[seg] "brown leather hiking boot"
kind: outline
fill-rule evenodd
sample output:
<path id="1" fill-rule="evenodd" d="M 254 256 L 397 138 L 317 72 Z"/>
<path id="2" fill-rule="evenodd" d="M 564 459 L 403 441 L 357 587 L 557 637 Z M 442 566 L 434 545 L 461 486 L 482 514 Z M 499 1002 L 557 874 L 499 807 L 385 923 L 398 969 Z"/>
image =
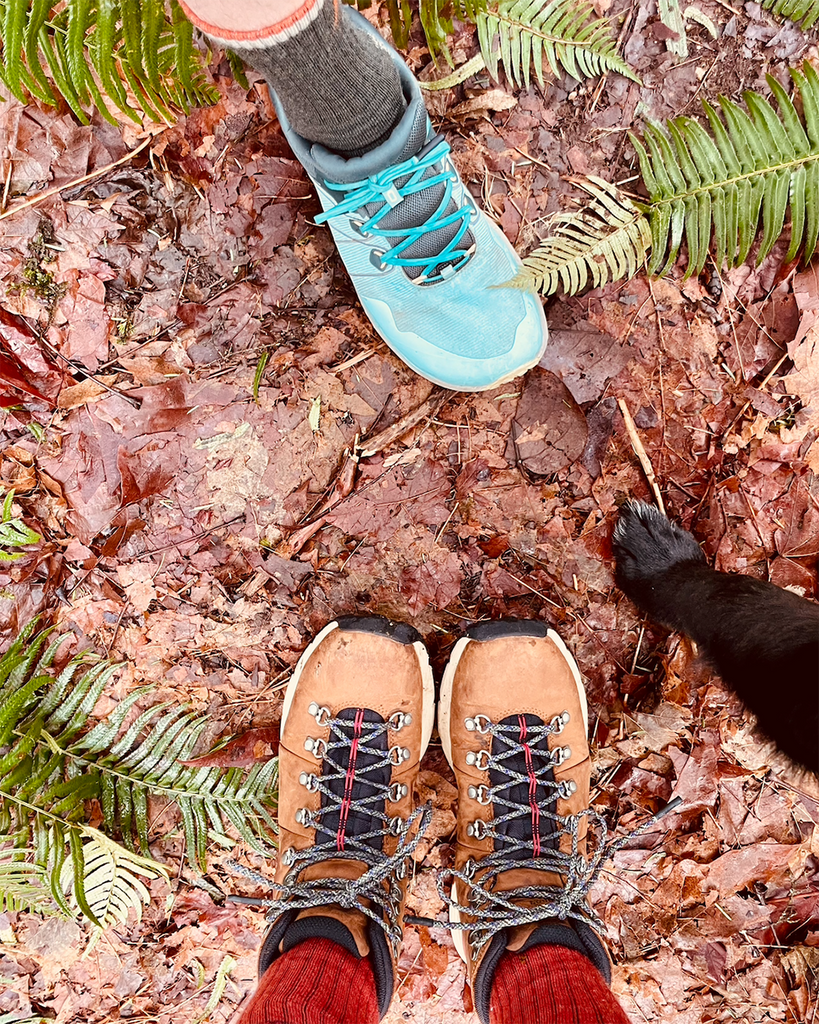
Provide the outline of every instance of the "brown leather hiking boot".
<path id="1" fill-rule="evenodd" d="M 544 942 L 574 948 L 589 958 L 610 981 L 610 963 L 605 949 L 590 926 L 597 923 L 587 901 L 588 887 L 596 873 L 586 860 L 586 817 L 589 813 L 590 764 L 586 696 L 577 665 L 559 637 L 541 623 L 530 621 L 497 621 L 472 626 L 454 648 L 442 682 L 437 721 L 444 750 L 460 787 L 455 866 L 439 877 L 439 891 L 449 905 L 455 943 L 468 968 L 477 1014 L 488 1024 L 492 976 L 504 951 L 519 951 Z M 450 896 L 443 891 L 446 877 L 453 881 Z"/>
<path id="2" fill-rule="evenodd" d="M 277 957 L 308 937 L 323 937 L 338 942 L 356 956 L 371 955 L 381 1015 L 385 1013 L 392 996 L 398 952 L 402 934 L 408 862 L 430 816 L 427 808 L 416 812 L 414 790 L 419 764 L 430 738 L 434 716 L 434 683 L 425 648 L 414 628 L 376 617 L 347 617 L 327 625 L 302 655 L 286 691 L 282 717 L 279 759 L 279 855 L 275 878 L 282 896 L 271 902 L 273 923 L 263 943 L 259 964 L 260 976 Z"/>

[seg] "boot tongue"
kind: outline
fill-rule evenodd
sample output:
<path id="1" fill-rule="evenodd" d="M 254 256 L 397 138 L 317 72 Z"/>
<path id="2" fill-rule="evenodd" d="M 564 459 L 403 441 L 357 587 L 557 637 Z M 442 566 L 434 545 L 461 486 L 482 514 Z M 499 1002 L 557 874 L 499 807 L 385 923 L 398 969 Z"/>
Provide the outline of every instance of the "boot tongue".
<path id="1" fill-rule="evenodd" d="M 524 860 L 542 855 L 559 844 L 559 831 L 557 823 L 552 815 L 556 813 L 557 793 L 553 767 L 543 768 L 551 758 L 548 735 L 533 731 L 544 726 L 543 720 L 532 713 L 505 717 L 499 724 L 512 732 L 493 736 L 492 755 L 502 763 L 502 767 L 490 767 L 489 782 L 494 789 L 502 788 L 505 800 L 520 809 L 511 819 L 494 825 L 500 833 L 495 841 L 495 850 L 508 849 L 511 859 Z M 509 813 L 509 808 L 505 806 L 500 809 L 503 816 Z M 518 884 L 545 884 L 532 881 Z"/>

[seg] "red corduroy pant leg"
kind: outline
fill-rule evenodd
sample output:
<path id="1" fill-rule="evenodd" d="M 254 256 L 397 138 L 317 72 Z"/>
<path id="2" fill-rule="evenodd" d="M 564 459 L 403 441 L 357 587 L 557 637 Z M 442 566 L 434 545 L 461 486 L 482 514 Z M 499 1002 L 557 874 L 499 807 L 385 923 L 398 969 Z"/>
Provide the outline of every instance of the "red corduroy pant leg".
<path id="1" fill-rule="evenodd" d="M 257 990 L 238 1024 L 378 1024 L 379 1016 L 374 976 L 368 959 L 359 959 L 336 943 L 326 939 L 311 939 L 301 943 L 272 963 L 261 979 Z"/>
<path id="2" fill-rule="evenodd" d="M 490 1001 L 490 1024 L 631 1024 L 622 1008 L 595 966 L 579 952 L 556 945 L 539 945 L 520 953 L 507 953 L 501 958 L 494 976 Z"/>

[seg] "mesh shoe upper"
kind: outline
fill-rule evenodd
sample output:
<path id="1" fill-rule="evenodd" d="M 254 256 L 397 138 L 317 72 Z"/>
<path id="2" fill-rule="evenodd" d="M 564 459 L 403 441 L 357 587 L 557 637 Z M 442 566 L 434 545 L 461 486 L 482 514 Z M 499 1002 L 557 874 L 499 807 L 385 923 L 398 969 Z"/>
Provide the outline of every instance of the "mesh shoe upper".
<path id="1" fill-rule="evenodd" d="M 446 141 L 434 135 L 417 82 L 397 53 L 388 47 L 395 61 L 408 103 L 404 116 L 386 141 L 363 156 L 348 159 L 298 136 L 288 125 L 286 113 L 273 95 L 284 134 L 316 186 L 323 209 L 316 221 L 326 220 L 364 308 L 377 331 L 403 360 L 428 379 L 457 390 L 484 390 L 520 374 L 537 362 L 546 344 L 547 332 L 541 301 L 529 292 L 501 287 L 516 274 L 521 262 L 502 233 L 478 208 L 454 168 Z M 340 16 L 354 19 L 386 47 L 380 36 L 358 12 L 343 7 Z"/>

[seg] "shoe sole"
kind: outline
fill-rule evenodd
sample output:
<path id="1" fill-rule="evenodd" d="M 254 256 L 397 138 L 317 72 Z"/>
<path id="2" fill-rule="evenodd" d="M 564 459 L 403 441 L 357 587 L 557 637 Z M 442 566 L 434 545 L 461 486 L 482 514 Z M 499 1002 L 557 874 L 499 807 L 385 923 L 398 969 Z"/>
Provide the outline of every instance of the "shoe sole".
<path id="1" fill-rule="evenodd" d="M 469 644 L 513 636 L 527 636 L 550 639 L 562 654 L 570 669 L 576 684 L 583 714 L 585 730 L 588 736 L 588 710 L 585 689 L 576 661 L 558 634 L 541 623 L 525 620 L 496 620 L 471 626 L 455 646 L 443 674 L 438 705 L 438 729 L 444 753 L 451 768 L 455 771 L 452 754 L 452 744 L 450 731 L 452 694 L 455 674 L 460 660 Z M 457 952 L 465 964 L 469 963 L 466 932 L 454 928 L 451 933 Z M 456 908 L 450 907 L 450 922 L 456 924 L 461 922 L 460 914 Z"/>
<path id="2" fill-rule="evenodd" d="M 426 751 L 430 740 L 435 716 L 434 679 L 426 648 L 416 630 L 407 624 L 393 622 L 381 616 L 354 617 L 346 616 L 330 623 L 322 629 L 301 655 L 285 692 L 280 728 L 280 735 L 284 734 L 285 727 L 303 669 L 312 655 L 328 635 L 337 629 L 347 632 L 373 633 L 384 636 L 396 642 L 414 647 L 422 677 L 423 690 L 421 758 Z"/>

